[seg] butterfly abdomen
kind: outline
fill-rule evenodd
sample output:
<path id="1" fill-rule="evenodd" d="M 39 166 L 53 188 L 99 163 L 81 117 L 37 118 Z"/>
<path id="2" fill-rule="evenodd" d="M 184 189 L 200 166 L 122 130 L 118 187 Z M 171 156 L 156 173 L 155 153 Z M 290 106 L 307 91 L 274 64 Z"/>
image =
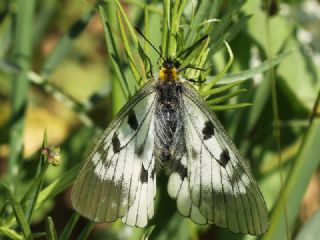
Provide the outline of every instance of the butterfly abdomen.
<path id="1" fill-rule="evenodd" d="M 177 81 L 159 81 L 157 87 L 157 104 L 155 108 L 155 147 L 154 151 L 156 158 L 159 162 L 161 166 L 163 166 L 168 169 L 172 169 L 173 165 L 175 165 L 176 160 L 180 157 L 184 149 L 183 128 L 183 123 L 181 120 L 181 94 L 182 89 L 181 82 Z"/>

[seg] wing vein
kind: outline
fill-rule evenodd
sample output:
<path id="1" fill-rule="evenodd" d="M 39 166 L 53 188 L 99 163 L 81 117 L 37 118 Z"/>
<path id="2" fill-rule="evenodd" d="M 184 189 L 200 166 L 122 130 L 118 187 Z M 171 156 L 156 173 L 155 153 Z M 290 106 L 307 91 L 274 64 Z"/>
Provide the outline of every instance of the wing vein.
<path id="1" fill-rule="evenodd" d="M 142 120 L 141 121 L 141 122 L 135 131 L 135 132 L 132 136 L 127 142 L 127 143 L 120 147 L 120 151 L 124 148 L 131 142 L 133 138 L 135 138 L 139 131 L 145 121 L 146 118 L 148 117 L 151 110 L 152 109 L 155 102 L 155 98 L 152 103 L 151 103 L 149 108 L 146 114 Z M 104 146 L 107 144 L 102 145 Z M 121 124 L 120 125 L 121 127 Z"/>
<path id="2" fill-rule="evenodd" d="M 228 222 L 227 211 L 227 207 L 225 194 L 223 181 L 222 180 L 222 168 L 220 168 L 220 178 L 222 189 L 223 194 L 223 198 L 225 213 L 225 218 L 227 226 L 228 226 Z"/>
<path id="3" fill-rule="evenodd" d="M 230 183 L 232 190 L 232 194 L 233 192 L 232 196 L 234 207 L 236 211 L 235 212 L 237 220 L 237 223 L 239 231 L 241 230 L 239 222 L 240 221 L 239 219 L 237 206 L 236 201 L 236 197 L 235 197 L 236 195 L 234 191 L 234 186 L 233 186 L 231 178 L 228 172 L 227 168 L 225 169 L 226 171 L 226 173 Z"/>
<path id="4" fill-rule="evenodd" d="M 132 184 L 133 172 L 135 162 L 136 158 L 135 160 L 136 155 L 134 153 L 133 156 L 134 154 L 133 159 L 133 165 L 131 171 L 130 184 L 129 188 L 128 201 L 128 208 L 130 208 L 133 204 L 130 206 L 129 205 L 130 201 L 130 197 Z M 136 148 L 137 139 L 135 139 L 135 146 Z M 134 200 L 133 201 L 134 203 Z"/>
<path id="5" fill-rule="evenodd" d="M 122 195 L 123 191 L 122 191 L 124 179 L 124 173 L 125 175 L 124 171 L 127 160 L 127 148 L 125 148 L 124 160 L 125 158 L 122 170 L 121 183 L 119 198 L 118 199 L 118 217 L 120 216 L 120 212 L 119 210 L 122 210 L 119 208 L 123 206 L 120 206 L 121 198 L 122 200 Z"/>
<path id="6" fill-rule="evenodd" d="M 249 203 L 249 210 L 251 218 L 252 219 L 248 219 L 248 221 L 251 220 L 250 223 L 253 227 L 254 229 L 253 216 L 253 215 L 251 207 L 250 200 L 248 196 L 249 195 L 240 194 L 241 198 L 245 196 L 247 199 Z M 248 190 L 252 195 L 250 188 L 247 188 L 243 181 L 242 180 L 238 172 L 235 168 L 235 167 L 232 162 L 233 161 L 229 161 L 231 162 L 232 169 L 233 168 L 235 173 L 237 176 L 238 180 L 242 183 L 246 190 L 246 191 Z M 248 222 L 247 221 L 248 232 L 250 228 Z M 237 180 L 237 184 L 239 188 L 238 182 Z M 246 214 L 245 216 L 247 217 Z M 244 204 L 243 205 L 244 207 Z"/>

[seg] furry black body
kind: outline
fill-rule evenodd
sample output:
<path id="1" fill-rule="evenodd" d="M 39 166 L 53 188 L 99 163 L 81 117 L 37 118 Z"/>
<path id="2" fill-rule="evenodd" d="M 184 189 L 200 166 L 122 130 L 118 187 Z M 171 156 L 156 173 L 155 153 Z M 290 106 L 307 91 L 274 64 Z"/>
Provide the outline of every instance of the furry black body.
<path id="1" fill-rule="evenodd" d="M 180 162 L 182 155 L 185 151 L 184 131 L 183 116 L 183 107 L 181 107 L 182 101 L 182 91 L 183 87 L 181 82 L 177 80 L 159 81 L 157 85 L 157 98 L 154 117 L 155 123 L 155 147 L 154 151 L 157 161 L 167 170 L 171 171 L 177 168 Z"/>

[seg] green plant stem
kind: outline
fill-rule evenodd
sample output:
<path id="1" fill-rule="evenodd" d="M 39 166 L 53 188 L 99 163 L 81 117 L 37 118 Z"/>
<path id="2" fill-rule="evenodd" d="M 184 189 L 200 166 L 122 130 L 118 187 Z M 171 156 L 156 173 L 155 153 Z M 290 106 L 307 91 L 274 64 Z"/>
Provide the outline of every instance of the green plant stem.
<path id="1" fill-rule="evenodd" d="M 78 240 L 83 240 L 88 239 L 88 237 L 93 228 L 94 228 L 95 224 L 94 222 L 89 222 L 83 229 L 79 235 L 77 239 Z"/>
<path id="2" fill-rule="evenodd" d="M 61 62 L 69 52 L 73 43 L 78 36 L 82 33 L 94 14 L 95 14 L 95 9 L 91 9 L 85 13 L 81 18 L 76 21 L 60 39 L 58 43 L 56 44 L 54 49 L 49 56 L 44 64 L 43 68 L 40 75 L 44 78 L 46 79 L 61 63 Z"/>
<path id="3" fill-rule="evenodd" d="M 149 11 L 158 15 L 162 15 L 163 13 L 161 9 L 156 5 L 149 4 L 145 4 L 143 1 L 137 0 L 124 0 L 121 2 L 125 2 L 138 7 L 143 8 L 147 8 L 148 10 Z"/>
<path id="4" fill-rule="evenodd" d="M 237 109 L 245 107 L 249 107 L 253 105 L 254 104 L 248 103 L 238 103 L 240 104 L 235 104 L 219 105 L 211 106 L 211 109 L 214 111 L 222 111 L 234 109 Z"/>
<path id="5" fill-rule="evenodd" d="M 39 160 L 37 172 L 33 182 L 31 186 L 21 202 L 22 208 L 24 203 L 26 203 L 25 215 L 28 222 L 29 223 L 30 223 L 32 214 L 39 194 L 42 188 L 42 184 L 44 179 L 45 174 L 49 166 L 48 157 L 40 153 L 40 158 Z M 45 129 L 43 138 L 42 149 L 47 148 L 48 146 L 48 141 L 47 130 Z"/>
<path id="6" fill-rule="evenodd" d="M 4 235 L 5 236 L 9 237 L 12 240 L 21 240 L 23 239 L 22 236 L 15 231 L 9 228 L 4 226 L 0 226 L 0 236 Z"/>
<path id="7" fill-rule="evenodd" d="M 59 240 L 66 240 L 70 239 L 70 236 L 72 231 L 80 216 L 78 213 L 74 212 L 73 214 L 64 228 L 59 238 Z"/>
<path id="8" fill-rule="evenodd" d="M 170 58 L 174 58 L 176 54 L 177 46 L 176 39 L 178 34 L 180 21 L 181 16 L 185 6 L 187 2 L 186 0 L 175 0 L 173 4 L 173 9 L 171 13 L 171 17 L 169 33 L 168 48 L 167 56 Z"/>
<path id="9" fill-rule="evenodd" d="M 19 224 L 19 225 L 21 228 L 25 239 L 32 239 L 32 236 L 29 224 L 28 225 L 27 219 L 26 219 L 22 208 L 20 204 L 17 199 L 9 188 L 9 187 L 3 184 L 0 185 L 5 191 L 10 201 L 14 214 L 15 218 Z"/>
<path id="10" fill-rule="evenodd" d="M 275 72 L 274 66 L 270 69 L 270 73 L 269 77 L 271 88 L 272 106 L 274 117 L 274 135 L 278 158 L 278 165 L 280 181 L 280 197 L 284 200 L 281 202 L 283 208 L 285 220 L 286 236 L 287 240 L 291 239 L 288 219 L 287 200 L 286 192 L 284 188 L 285 184 L 285 180 L 283 174 L 282 154 L 281 143 L 281 137 L 279 117 L 278 104 L 277 100 Z M 266 12 L 266 29 L 267 43 L 268 43 L 267 47 L 268 55 L 269 59 L 272 59 L 273 55 L 272 48 L 271 31 L 270 24 L 270 20 L 268 12 Z"/>
<path id="11" fill-rule="evenodd" d="M 121 64 L 119 56 L 117 51 L 116 44 L 117 39 L 114 33 L 113 35 L 112 29 L 116 29 L 117 25 L 115 21 L 116 17 L 116 7 L 114 2 L 106 2 L 105 6 L 100 8 L 100 14 L 104 27 L 105 36 L 108 52 L 112 66 L 113 73 L 112 84 L 112 114 L 115 115 L 123 105 L 125 101 L 129 99 L 131 95 L 129 87 L 123 70 Z"/>
<path id="12" fill-rule="evenodd" d="M 218 98 L 215 98 L 211 100 L 208 100 L 207 103 L 209 105 L 215 105 L 224 101 L 226 101 L 231 98 L 240 94 L 247 91 L 246 89 L 239 89 L 241 90 L 237 90 L 229 93 L 225 95 Z"/>
<path id="13" fill-rule="evenodd" d="M 57 240 L 57 235 L 53 221 L 51 217 L 47 217 L 45 224 L 46 228 L 46 236 L 48 240 Z"/>
<path id="14" fill-rule="evenodd" d="M 170 23 L 169 21 L 170 9 L 170 0 L 164 0 L 163 7 L 163 12 L 164 12 L 162 28 L 162 34 L 161 49 L 162 55 L 167 56 L 168 56 L 167 50 L 168 38 L 168 27 Z"/>
<path id="15" fill-rule="evenodd" d="M 121 39 L 123 43 L 128 61 L 130 65 L 130 69 L 132 70 L 132 73 L 138 85 L 141 82 L 143 77 L 135 63 L 135 60 L 131 51 L 131 50 L 124 27 L 121 17 L 118 12 L 116 14 L 118 21 L 120 32 Z"/>
<path id="16" fill-rule="evenodd" d="M 209 95 L 206 93 L 209 92 L 216 83 L 221 80 L 231 66 L 233 62 L 234 58 L 231 48 L 227 42 L 224 42 L 226 46 L 228 54 L 229 54 L 229 59 L 227 64 L 224 68 L 222 72 L 221 72 L 210 82 L 201 89 L 203 94 L 205 95 Z"/>
<path id="17" fill-rule="evenodd" d="M 8 162 L 8 175 L 13 179 L 18 173 L 18 166 L 23 146 L 23 136 L 24 122 L 27 103 L 27 96 L 29 84 L 27 74 L 31 66 L 32 44 L 32 35 L 33 18 L 35 6 L 35 1 L 31 0 L 27 1 L 23 0 L 17 0 L 17 4 L 16 23 L 17 21 L 15 40 L 15 50 L 14 54 L 16 65 L 22 70 L 18 73 L 13 75 L 12 98 L 11 128 L 9 145 L 10 147 L 10 152 Z"/>

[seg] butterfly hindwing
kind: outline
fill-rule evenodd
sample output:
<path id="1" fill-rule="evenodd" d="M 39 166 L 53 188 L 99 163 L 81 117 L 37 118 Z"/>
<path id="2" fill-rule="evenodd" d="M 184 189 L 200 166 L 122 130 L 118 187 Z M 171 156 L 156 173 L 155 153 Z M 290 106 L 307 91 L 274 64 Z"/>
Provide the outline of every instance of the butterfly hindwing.
<path id="1" fill-rule="evenodd" d="M 82 215 L 96 222 L 111 222 L 121 218 L 127 225 L 142 227 L 146 226 L 148 221 L 153 215 L 155 191 L 154 165 L 153 148 L 154 137 L 153 126 L 154 122 L 153 113 L 155 105 L 155 94 L 154 81 L 143 87 L 123 108 L 100 138 L 87 160 L 75 183 L 72 194 L 72 202 L 75 209 Z"/>
<path id="2" fill-rule="evenodd" d="M 186 83 L 183 84 L 181 106 L 183 114 L 184 128 L 186 151 L 180 162 L 188 172 L 183 177 L 179 172 L 179 168 L 170 175 L 168 186 L 168 190 L 171 197 L 177 199 L 177 208 L 182 215 L 189 217 L 198 224 L 213 223 L 219 226 L 227 228 L 235 232 L 247 233 L 255 235 L 265 232 L 268 225 L 268 216 L 266 206 L 261 193 L 246 164 L 241 158 L 238 152 L 223 128 L 215 116 L 210 110 L 205 101 L 192 86 Z"/>

